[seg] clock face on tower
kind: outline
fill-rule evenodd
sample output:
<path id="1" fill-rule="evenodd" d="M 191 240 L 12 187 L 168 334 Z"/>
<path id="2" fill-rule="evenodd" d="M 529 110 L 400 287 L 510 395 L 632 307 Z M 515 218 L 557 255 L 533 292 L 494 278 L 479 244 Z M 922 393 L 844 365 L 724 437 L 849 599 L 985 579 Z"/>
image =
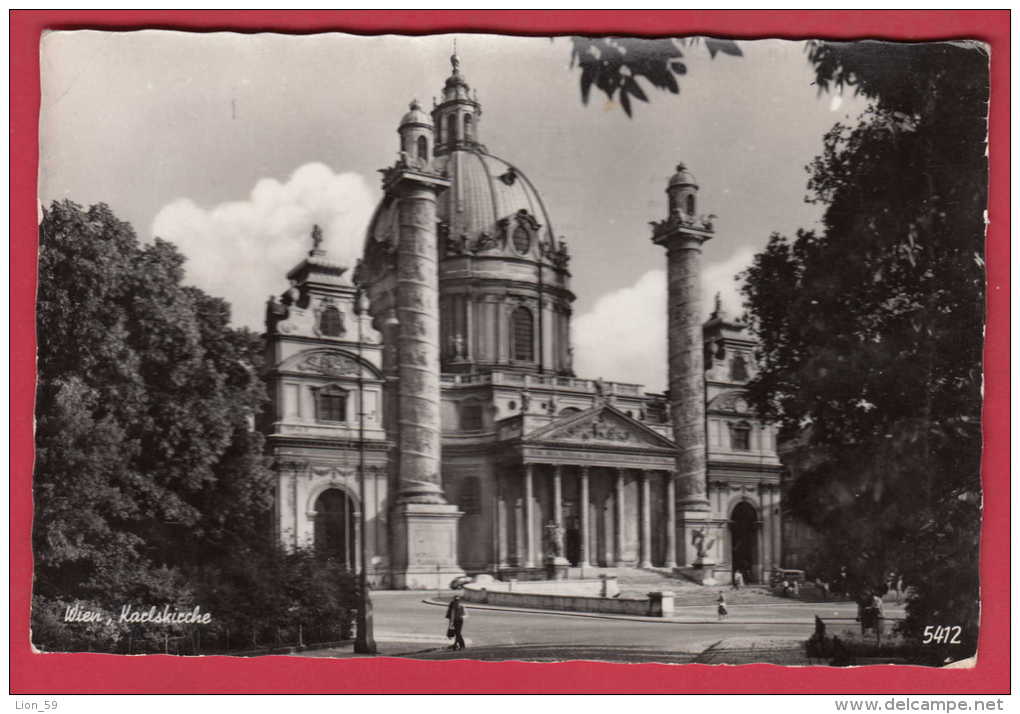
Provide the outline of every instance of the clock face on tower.
<path id="1" fill-rule="evenodd" d="M 531 234 L 522 226 L 518 226 L 514 231 L 512 237 L 512 241 L 515 249 L 518 253 L 523 254 L 527 253 L 531 245 Z"/>

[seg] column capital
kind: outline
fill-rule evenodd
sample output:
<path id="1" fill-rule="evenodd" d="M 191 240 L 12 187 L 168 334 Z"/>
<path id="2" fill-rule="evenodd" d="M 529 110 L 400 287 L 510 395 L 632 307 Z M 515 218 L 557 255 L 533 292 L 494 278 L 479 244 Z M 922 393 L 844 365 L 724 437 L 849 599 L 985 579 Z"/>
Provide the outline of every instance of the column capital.
<path id="1" fill-rule="evenodd" d="M 383 189 L 388 192 L 393 191 L 399 192 L 416 188 L 429 188 L 438 193 L 450 187 L 452 183 L 450 179 L 423 169 L 413 168 L 399 162 L 395 166 L 383 170 Z"/>

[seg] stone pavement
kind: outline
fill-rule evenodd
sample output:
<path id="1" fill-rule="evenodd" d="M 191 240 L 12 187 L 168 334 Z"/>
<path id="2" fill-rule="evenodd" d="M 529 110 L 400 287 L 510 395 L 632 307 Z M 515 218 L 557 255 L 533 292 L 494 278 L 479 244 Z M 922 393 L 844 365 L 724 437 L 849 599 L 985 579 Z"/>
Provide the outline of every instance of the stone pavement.
<path id="1" fill-rule="evenodd" d="M 793 666 L 802 666 L 812 664 L 807 658 L 802 640 L 789 638 L 753 639 L 742 636 L 720 640 L 699 651 L 670 651 L 640 646 L 616 645 L 526 644 L 516 645 L 487 645 L 473 647 L 469 644 L 466 650 L 455 651 L 446 646 L 416 648 L 413 642 L 400 643 L 404 650 L 398 653 L 383 643 L 379 643 L 381 656 L 386 656 L 424 660 L 521 661 L 530 662 L 593 661 L 627 663 L 696 664 L 730 665 L 760 663 Z M 352 645 L 300 654 L 299 656 L 341 658 L 362 657 L 353 653 Z"/>
<path id="2" fill-rule="evenodd" d="M 801 666 L 811 664 L 806 655 L 803 639 L 779 638 L 762 639 L 741 637 L 735 637 L 722 640 L 699 653 L 692 662 L 702 664 L 729 664 L 733 665 L 754 663 L 793 666 Z"/>

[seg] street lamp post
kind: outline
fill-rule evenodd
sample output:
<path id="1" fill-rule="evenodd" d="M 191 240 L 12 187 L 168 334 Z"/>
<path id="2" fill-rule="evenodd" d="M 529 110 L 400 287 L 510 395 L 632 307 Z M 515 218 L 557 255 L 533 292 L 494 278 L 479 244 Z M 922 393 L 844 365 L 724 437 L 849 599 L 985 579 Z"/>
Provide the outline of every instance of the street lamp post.
<path id="1" fill-rule="evenodd" d="M 354 651 L 360 654 L 377 654 L 377 649 L 373 631 L 373 622 L 372 605 L 368 582 L 367 507 L 365 476 L 364 392 L 362 360 L 362 347 L 363 337 L 362 320 L 365 310 L 363 303 L 364 295 L 361 285 L 356 285 L 354 312 L 357 318 L 357 354 L 359 363 L 357 376 L 358 396 L 358 448 L 359 452 L 358 475 L 359 499 L 361 503 L 361 517 L 359 522 L 360 559 L 359 586 L 360 600 L 358 609 L 357 628 Z"/>

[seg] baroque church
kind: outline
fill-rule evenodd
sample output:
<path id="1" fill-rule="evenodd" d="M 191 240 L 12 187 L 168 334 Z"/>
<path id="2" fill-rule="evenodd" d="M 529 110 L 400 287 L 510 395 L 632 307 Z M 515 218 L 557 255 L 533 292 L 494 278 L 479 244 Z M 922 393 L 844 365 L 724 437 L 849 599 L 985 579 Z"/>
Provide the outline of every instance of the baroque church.
<path id="1" fill-rule="evenodd" d="M 698 184 L 682 164 L 666 185 L 665 219 L 652 221 L 649 239 L 663 247 L 668 273 L 668 392 L 648 393 L 638 384 L 577 375 L 573 367 L 570 253 L 535 185 L 519 167 L 491 153 L 481 141 L 482 107 L 454 56 L 441 98 L 428 113 L 415 100 L 398 124 L 398 160 L 382 171 L 384 196 L 367 229 L 362 258 L 352 270 L 329 260 L 315 228 L 312 249 L 287 275 L 291 287 L 267 304 L 265 377 L 273 404 L 262 425 L 277 474 L 276 529 L 286 547 L 315 547 L 353 568 L 361 568 L 360 521 L 363 517 L 369 577 L 376 587 L 435 588 L 466 572 L 521 579 L 595 576 L 605 567 L 665 568 L 701 581 L 709 576 L 726 582 L 737 568 L 751 581 L 764 581 L 781 563 L 780 467 L 774 427 L 751 414 L 742 388 L 754 373 L 753 342 L 743 325 L 727 316 L 718 300 L 708 322 L 701 322 L 700 246 L 714 235 L 712 218 L 698 215 Z"/>

